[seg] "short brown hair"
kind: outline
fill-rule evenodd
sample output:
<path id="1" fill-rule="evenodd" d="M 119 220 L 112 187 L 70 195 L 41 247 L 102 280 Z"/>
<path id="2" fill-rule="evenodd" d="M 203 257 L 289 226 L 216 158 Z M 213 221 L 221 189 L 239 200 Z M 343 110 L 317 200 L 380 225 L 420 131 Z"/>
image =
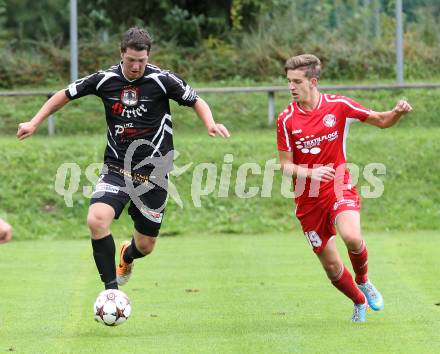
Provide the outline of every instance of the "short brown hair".
<path id="1" fill-rule="evenodd" d="M 285 64 L 285 71 L 291 70 L 295 70 L 297 69 L 305 71 L 305 75 L 308 79 L 315 78 L 319 79 L 321 70 L 321 63 L 319 58 L 314 55 L 310 54 L 303 54 L 301 55 L 295 56 L 288 59 Z"/>
<path id="2" fill-rule="evenodd" d="M 152 41 L 151 37 L 148 32 L 138 27 L 132 27 L 123 34 L 120 46 L 121 52 L 125 52 L 129 48 L 139 51 L 146 50 L 149 54 L 151 47 Z"/>

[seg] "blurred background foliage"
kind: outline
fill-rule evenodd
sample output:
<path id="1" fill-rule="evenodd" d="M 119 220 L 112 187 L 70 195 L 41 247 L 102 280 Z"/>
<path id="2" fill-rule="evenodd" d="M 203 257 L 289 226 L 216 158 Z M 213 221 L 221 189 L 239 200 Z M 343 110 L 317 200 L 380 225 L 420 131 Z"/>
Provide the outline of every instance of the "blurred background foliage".
<path id="1" fill-rule="evenodd" d="M 332 80 L 391 79 L 395 76 L 395 56 L 394 47 L 395 35 L 394 0 L 232 0 L 222 1 L 168 0 L 130 0 L 125 7 L 117 0 L 78 0 L 78 12 L 80 76 L 106 68 L 119 60 L 118 48 L 121 33 L 134 24 L 147 28 L 152 35 L 154 43 L 150 59 L 154 64 L 177 72 L 186 78 L 205 82 L 232 78 L 266 82 L 282 76 L 285 58 L 308 51 L 319 56 L 325 67 L 325 78 Z M 69 81 L 69 2 L 64 0 L 48 0 L 40 2 L 29 0 L 0 0 L 0 88 L 10 88 L 22 86 L 44 85 Z M 415 80 L 432 79 L 440 76 L 440 1 L 436 0 L 403 0 L 405 28 L 405 78 Z"/>

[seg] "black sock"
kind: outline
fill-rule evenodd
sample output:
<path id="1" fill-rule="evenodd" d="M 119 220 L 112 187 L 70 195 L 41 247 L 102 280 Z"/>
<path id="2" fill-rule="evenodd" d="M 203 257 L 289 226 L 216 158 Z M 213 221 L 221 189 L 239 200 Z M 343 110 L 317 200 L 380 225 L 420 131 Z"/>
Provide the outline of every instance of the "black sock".
<path id="1" fill-rule="evenodd" d="M 103 284 L 105 285 L 105 289 L 107 290 L 108 289 L 114 289 L 118 290 L 118 286 L 117 281 L 116 279 L 108 283 Z"/>
<path id="2" fill-rule="evenodd" d="M 106 289 L 118 289 L 116 281 L 115 254 L 115 244 L 111 234 L 101 239 L 96 240 L 92 239 L 93 256 L 102 281 L 104 282 Z"/>
<path id="3" fill-rule="evenodd" d="M 123 256 L 124 261 L 128 263 L 132 263 L 134 259 L 145 257 L 145 255 L 140 252 L 137 248 L 135 244 L 134 238 L 132 238 L 131 245 L 128 247 L 127 247 Z"/>

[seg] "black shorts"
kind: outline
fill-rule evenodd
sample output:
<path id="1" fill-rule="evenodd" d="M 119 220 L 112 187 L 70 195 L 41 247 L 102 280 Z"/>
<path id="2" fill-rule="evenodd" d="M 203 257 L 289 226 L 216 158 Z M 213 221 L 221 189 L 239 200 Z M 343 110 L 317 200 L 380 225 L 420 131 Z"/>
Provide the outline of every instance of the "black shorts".
<path id="1" fill-rule="evenodd" d="M 142 234 L 155 237 L 158 235 L 161 225 L 167 200 L 167 189 L 158 186 L 148 181 L 148 176 L 143 184 L 134 181 L 129 176 L 131 183 L 126 183 L 123 174 L 113 170 L 109 170 L 107 174 L 101 176 L 94 188 L 90 205 L 97 203 L 104 203 L 113 207 L 115 214 L 115 219 L 118 219 L 127 203 L 130 201 L 128 212 L 132 219 L 136 230 Z M 137 188 L 137 192 L 133 189 Z"/>

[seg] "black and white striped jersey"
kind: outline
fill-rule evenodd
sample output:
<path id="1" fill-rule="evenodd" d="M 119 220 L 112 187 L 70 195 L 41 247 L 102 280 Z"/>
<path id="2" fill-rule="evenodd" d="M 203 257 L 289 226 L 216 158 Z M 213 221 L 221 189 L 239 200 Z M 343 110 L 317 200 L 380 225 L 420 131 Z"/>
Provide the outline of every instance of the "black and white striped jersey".
<path id="1" fill-rule="evenodd" d="M 173 150 L 172 124 L 169 99 L 173 99 L 180 105 L 193 106 L 197 99 L 197 94 L 187 83 L 172 72 L 163 70 L 153 65 L 148 64 L 142 77 L 135 80 L 129 80 L 123 75 L 121 63 L 104 71 L 100 71 L 75 81 L 66 88 L 65 93 L 69 99 L 75 99 L 92 94 L 100 97 L 104 105 L 108 129 L 107 134 L 107 145 L 104 157 L 105 164 L 124 168 L 124 160 L 126 156 L 131 158 L 131 171 L 137 165 L 149 157 L 156 159 L 166 155 Z M 147 173 L 152 169 L 147 166 L 136 170 L 137 173 Z"/>

